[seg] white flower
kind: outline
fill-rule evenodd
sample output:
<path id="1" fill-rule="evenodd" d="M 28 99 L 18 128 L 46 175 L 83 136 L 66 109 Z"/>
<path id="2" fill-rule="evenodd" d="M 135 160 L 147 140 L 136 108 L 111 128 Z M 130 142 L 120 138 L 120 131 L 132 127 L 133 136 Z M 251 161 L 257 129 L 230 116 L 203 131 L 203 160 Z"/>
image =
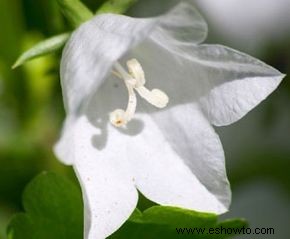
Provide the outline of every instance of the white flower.
<path id="1" fill-rule="evenodd" d="M 136 205 L 138 196 L 137 189 L 151 200 L 159 204 L 175 206 L 206 212 L 221 213 L 226 212 L 230 204 L 231 194 L 225 170 L 224 153 L 219 138 L 211 125 L 228 125 L 238 120 L 265 98 L 277 87 L 283 77 L 281 73 L 269 66 L 247 55 L 219 45 L 197 45 L 205 39 L 207 32 L 207 25 L 190 2 L 182 2 L 167 14 L 157 18 L 137 19 L 119 15 L 109 14 L 99 15 L 81 26 L 75 31 L 64 49 L 61 65 L 61 80 L 65 107 L 67 114 L 62 136 L 55 149 L 57 155 L 62 162 L 73 166 L 82 187 L 85 207 L 85 237 L 91 239 L 105 238 L 119 228 L 131 214 Z M 124 68 L 127 62 L 128 69 Z"/>

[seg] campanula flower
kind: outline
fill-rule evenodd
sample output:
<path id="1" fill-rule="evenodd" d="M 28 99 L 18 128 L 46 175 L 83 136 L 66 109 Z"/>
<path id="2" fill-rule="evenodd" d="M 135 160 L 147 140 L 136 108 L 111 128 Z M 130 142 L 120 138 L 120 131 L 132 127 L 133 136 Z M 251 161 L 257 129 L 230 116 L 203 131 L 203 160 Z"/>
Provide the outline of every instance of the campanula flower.
<path id="1" fill-rule="evenodd" d="M 119 228 L 135 209 L 138 198 L 138 190 L 147 198 L 159 204 L 174 206 L 205 212 L 220 214 L 226 212 L 230 205 L 231 193 L 226 173 L 223 149 L 219 138 L 212 125 L 219 126 L 228 125 L 238 120 L 268 96 L 278 86 L 284 75 L 275 69 L 252 57 L 224 46 L 201 44 L 207 36 L 207 25 L 190 1 L 183 1 L 163 16 L 141 19 L 121 15 L 109 14 L 98 15 L 80 26 L 72 35 L 63 52 L 61 63 L 61 80 L 65 109 L 67 115 L 61 137 L 55 148 L 56 155 L 64 163 L 73 166 L 82 188 L 85 210 L 85 238 L 98 239 L 107 237 Z"/>

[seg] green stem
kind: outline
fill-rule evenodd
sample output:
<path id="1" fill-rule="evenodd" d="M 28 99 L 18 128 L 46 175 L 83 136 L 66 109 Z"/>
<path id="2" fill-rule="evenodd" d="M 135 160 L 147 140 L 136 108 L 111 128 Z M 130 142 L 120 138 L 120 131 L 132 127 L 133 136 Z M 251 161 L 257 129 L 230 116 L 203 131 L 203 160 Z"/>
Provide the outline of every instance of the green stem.
<path id="1" fill-rule="evenodd" d="M 58 3 L 62 11 L 65 16 L 74 27 L 77 27 L 84 22 L 90 19 L 94 16 L 92 12 L 81 2 L 78 0 L 57 0 Z"/>
<path id="2" fill-rule="evenodd" d="M 124 13 L 134 4 L 138 1 L 136 0 L 108 0 L 97 10 L 96 14 L 109 13 L 123 14 Z"/>

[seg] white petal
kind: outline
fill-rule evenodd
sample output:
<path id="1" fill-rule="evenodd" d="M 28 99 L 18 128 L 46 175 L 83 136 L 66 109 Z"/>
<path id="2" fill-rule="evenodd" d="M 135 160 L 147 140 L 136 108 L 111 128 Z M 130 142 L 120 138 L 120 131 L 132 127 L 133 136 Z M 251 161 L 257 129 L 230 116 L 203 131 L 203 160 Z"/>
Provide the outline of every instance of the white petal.
<path id="1" fill-rule="evenodd" d="M 238 120 L 255 107 L 276 89 L 285 75 L 281 74 L 279 71 L 252 57 L 229 48 L 221 46 L 207 45 L 203 45 L 193 50 L 196 58 L 195 61 L 203 66 L 207 71 L 203 80 L 208 92 L 200 101 L 202 109 L 212 123 L 218 126 L 230 124 Z"/>
<path id="2" fill-rule="evenodd" d="M 147 197 L 153 201 L 163 205 L 177 206 L 205 212 L 220 213 L 227 211 L 231 197 L 229 186 L 225 171 L 224 158 L 223 150 L 218 137 L 207 120 L 198 109 L 194 109 L 193 105 L 173 107 L 166 111 L 154 113 L 153 118 L 145 114 L 140 115 L 144 125 L 144 129 L 141 134 L 135 136 L 133 141 L 134 145 L 130 148 L 129 159 L 135 172 L 136 184 L 139 190 Z"/>
<path id="3" fill-rule="evenodd" d="M 152 33 L 150 38 L 157 42 L 161 43 L 164 47 L 177 48 L 186 45 L 195 45 L 204 41 L 207 36 L 208 29 L 207 24 L 203 18 L 196 9 L 194 5 L 192 0 L 183 1 L 173 8 L 173 9 L 163 16 L 160 17 L 160 23 Z"/>
<path id="4" fill-rule="evenodd" d="M 109 133 L 110 137 L 108 141 L 103 133 L 100 128 L 90 122 L 87 117 L 82 116 L 70 126 L 74 133 L 69 141 L 62 141 L 61 145 L 57 146 L 61 152 L 62 147 L 70 150 L 70 155 L 74 156 L 74 168 L 80 182 L 83 193 L 85 212 L 85 239 L 103 239 L 111 234 L 121 226 L 135 209 L 138 198 L 137 190 L 134 185 L 132 173 L 126 159 L 126 150 L 123 146 L 123 139 L 115 135 L 114 131 Z M 103 144 L 108 144 L 101 151 L 100 149 L 101 140 Z M 60 158 L 64 155 L 58 155 Z"/>
<path id="5" fill-rule="evenodd" d="M 167 93 L 171 103 L 175 105 L 192 102 L 199 102 L 204 113 L 211 123 L 219 126 L 230 124 L 238 120 L 246 114 L 275 90 L 285 75 L 275 69 L 256 59 L 245 54 L 223 46 L 213 45 L 205 45 L 175 48 L 166 48 L 150 39 L 148 39 L 131 52 L 141 63 L 146 75 L 147 82 Z"/>
<path id="6" fill-rule="evenodd" d="M 113 63 L 130 48 L 135 46 L 147 36 L 157 20 L 155 19 L 136 19 L 120 15 L 107 14 L 97 16 L 80 26 L 72 35 L 63 52 L 61 63 L 61 81 L 65 106 L 68 113 L 74 113 L 79 110 L 82 105 L 88 103 L 92 95 L 97 89 L 109 72 Z"/>
<path id="7" fill-rule="evenodd" d="M 78 128 L 74 127 L 77 119 L 74 118 L 69 116 L 70 117 L 67 117 L 64 123 L 60 139 L 58 141 L 55 145 L 54 148 L 54 152 L 55 154 L 61 162 L 67 165 L 72 165 L 75 160 L 75 155 L 73 150 L 70 150 L 76 147 L 76 143 L 75 138 L 77 138 L 78 130 Z"/>

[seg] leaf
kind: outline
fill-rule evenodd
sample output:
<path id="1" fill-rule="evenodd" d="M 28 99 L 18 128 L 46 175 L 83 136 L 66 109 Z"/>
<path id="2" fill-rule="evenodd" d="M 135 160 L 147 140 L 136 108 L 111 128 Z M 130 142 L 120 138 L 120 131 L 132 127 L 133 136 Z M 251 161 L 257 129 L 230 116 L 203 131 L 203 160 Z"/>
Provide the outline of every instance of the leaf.
<path id="1" fill-rule="evenodd" d="M 58 35 L 45 40 L 40 42 L 25 52 L 20 56 L 12 67 L 13 69 L 19 66 L 32 59 L 51 53 L 56 51 L 63 47 L 66 42 L 70 36 L 70 33 L 63 33 L 65 34 Z"/>
<path id="2" fill-rule="evenodd" d="M 136 239 L 134 238 L 143 239 L 158 239 L 162 238 L 171 239 L 176 239 L 183 237 L 201 239 L 221 239 L 234 236 L 234 234 L 229 235 L 225 233 L 221 234 L 210 234 L 209 231 L 211 228 L 214 233 L 216 228 L 221 231 L 221 228 L 239 229 L 246 228 L 247 222 L 242 219 L 237 219 L 227 220 L 223 222 L 218 222 L 218 218 L 216 215 L 207 213 L 201 213 L 189 210 L 179 208 L 162 206 L 153 206 L 142 213 L 138 212 L 134 212 L 134 216 L 129 219 L 119 230 L 110 237 L 110 239 Z M 193 233 L 190 229 L 195 230 Z"/>
<path id="3" fill-rule="evenodd" d="M 109 13 L 123 14 L 124 13 L 134 4 L 138 1 L 136 0 L 108 0 L 97 10 L 96 14 Z"/>
<path id="4" fill-rule="evenodd" d="M 77 27 L 84 22 L 90 19 L 94 16 L 93 14 L 81 1 L 77 0 L 57 0 L 58 3 L 64 15 L 72 25 L 72 26 Z"/>
<path id="5" fill-rule="evenodd" d="M 143 221 L 147 223 L 165 224 L 177 227 L 189 227 L 193 226 L 197 227 L 208 226 L 214 226 L 216 223 L 218 218 L 215 214 L 205 213 L 200 213 L 195 211 L 178 208 L 165 206 L 154 206 L 144 211 L 143 216 Z"/>
<path id="6" fill-rule="evenodd" d="M 12 220 L 8 228 L 8 239 L 82 239 L 83 231 L 83 208 L 81 194 L 80 190 L 70 181 L 53 173 L 42 173 L 33 180 L 31 182 L 24 191 L 23 201 L 25 212 L 16 215 Z"/>

